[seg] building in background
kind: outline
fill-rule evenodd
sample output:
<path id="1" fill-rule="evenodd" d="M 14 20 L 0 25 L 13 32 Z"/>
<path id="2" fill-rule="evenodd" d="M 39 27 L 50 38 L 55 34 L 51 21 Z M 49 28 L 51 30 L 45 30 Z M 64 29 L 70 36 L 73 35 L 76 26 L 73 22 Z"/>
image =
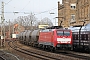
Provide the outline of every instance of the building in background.
<path id="1" fill-rule="evenodd" d="M 72 25 L 76 25 L 73 23 L 76 23 L 76 1 L 78 0 L 62 0 L 62 4 L 61 5 L 59 1 L 58 4 L 58 24 L 59 26 L 61 21 L 62 21 L 62 24 L 61 25 L 64 27 L 68 27 Z"/>
<path id="2" fill-rule="evenodd" d="M 86 22 L 85 25 L 89 23 L 90 23 L 90 0 L 77 0 L 77 4 L 76 2 L 77 8 L 76 7 L 77 11 L 77 23 L 78 25 L 82 25 L 84 21 Z"/>
<path id="3" fill-rule="evenodd" d="M 60 26 L 60 23 L 62 20 L 62 24 L 61 25 L 64 27 L 66 27 L 78 25 L 83 25 L 83 22 L 86 22 L 85 25 L 89 23 L 90 23 L 90 1 L 88 0 L 62 0 L 62 4 L 61 5 L 59 1 L 58 4 L 58 26 Z"/>
<path id="4" fill-rule="evenodd" d="M 12 25 L 14 24 L 10 25 L 10 32 L 9 29 L 9 25 L 6 25 L 5 28 L 5 38 L 11 38 L 12 34 L 18 34 L 26 29 L 22 26 L 18 24 L 16 24 Z M 4 35 L 4 29 L 2 27 L 3 32 L 2 30 L 2 35 Z M 0 29 L 0 36 L 1 34 L 1 27 Z"/>

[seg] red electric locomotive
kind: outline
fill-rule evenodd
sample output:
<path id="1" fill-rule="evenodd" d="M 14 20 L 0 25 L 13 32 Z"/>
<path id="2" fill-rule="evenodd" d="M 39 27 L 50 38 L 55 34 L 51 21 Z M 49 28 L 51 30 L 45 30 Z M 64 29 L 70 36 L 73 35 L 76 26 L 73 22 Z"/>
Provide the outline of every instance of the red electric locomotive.
<path id="1" fill-rule="evenodd" d="M 39 45 L 41 45 L 45 48 L 50 48 L 48 47 L 55 49 L 64 49 L 62 48 L 67 49 L 69 48 L 70 50 L 72 47 L 72 31 L 68 29 L 62 29 L 64 28 L 60 29 L 47 29 L 40 31 L 39 40 L 38 41 Z"/>

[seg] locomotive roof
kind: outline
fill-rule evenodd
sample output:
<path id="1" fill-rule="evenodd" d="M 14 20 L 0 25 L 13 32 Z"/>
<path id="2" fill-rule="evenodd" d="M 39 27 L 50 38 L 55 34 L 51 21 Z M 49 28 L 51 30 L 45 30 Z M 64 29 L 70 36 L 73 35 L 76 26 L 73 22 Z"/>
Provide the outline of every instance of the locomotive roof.
<path id="1" fill-rule="evenodd" d="M 50 27 L 45 28 L 47 29 L 59 29 L 64 27 L 61 26 L 52 26 Z"/>
<path id="2" fill-rule="evenodd" d="M 46 32 L 51 31 L 60 30 L 64 31 L 65 30 L 69 31 L 71 29 L 67 29 L 62 28 L 58 29 L 44 29 L 40 31 Z"/>
<path id="3" fill-rule="evenodd" d="M 64 29 L 52 29 L 55 30 L 69 30 L 71 29 L 67 29 L 63 28 Z"/>

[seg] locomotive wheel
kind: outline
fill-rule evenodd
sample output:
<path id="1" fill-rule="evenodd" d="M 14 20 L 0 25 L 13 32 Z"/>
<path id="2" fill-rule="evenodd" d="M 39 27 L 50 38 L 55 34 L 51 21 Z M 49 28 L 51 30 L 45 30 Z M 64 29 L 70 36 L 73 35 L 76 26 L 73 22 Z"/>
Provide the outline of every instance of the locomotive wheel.
<path id="1" fill-rule="evenodd" d="M 53 51 L 53 47 L 51 45 L 50 50 L 52 53 Z"/>
<path id="2" fill-rule="evenodd" d="M 44 44 L 43 46 L 43 50 L 46 50 L 46 46 Z"/>
<path id="3" fill-rule="evenodd" d="M 37 46 L 41 49 L 43 48 L 43 45 L 39 44 L 41 45 Z"/>
<path id="4" fill-rule="evenodd" d="M 55 52 L 56 51 L 56 47 L 51 46 L 50 48 L 51 52 Z"/>
<path id="5" fill-rule="evenodd" d="M 33 42 L 32 47 L 35 47 L 35 44 Z"/>
<path id="6" fill-rule="evenodd" d="M 33 43 L 31 43 L 32 48 L 33 47 Z"/>
<path id="7" fill-rule="evenodd" d="M 56 47 L 53 47 L 53 52 L 57 51 L 56 50 Z"/>
<path id="8" fill-rule="evenodd" d="M 44 45 L 44 50 L 46 50 L 46 45 Z"/>

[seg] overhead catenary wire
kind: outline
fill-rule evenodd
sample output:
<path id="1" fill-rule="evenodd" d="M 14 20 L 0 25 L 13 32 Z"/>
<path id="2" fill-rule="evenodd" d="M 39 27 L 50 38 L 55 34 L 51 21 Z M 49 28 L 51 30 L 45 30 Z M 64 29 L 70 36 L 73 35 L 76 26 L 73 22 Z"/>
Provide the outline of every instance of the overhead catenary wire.
<path id="1" fill-rule="evenodd" d="M 58 8 L 54 8 L 49 10 L 48 10 L 38 13 L 34 14 L 36 15 L 49 12 Z M 12 12 L 3 12 L 6 13 L 31 13 L 29 12 L 21 12 L 16 11 Z"/>
<path id="2" fill-rule="evenodd" d="M 8 14 L 8 13 L 13 14 L 14 13 L 14 15 L 16 14 L 16 15 L 20 13 L 22 14 L 23 13 L 23 14 L 30 14 L 31 12 L 25 12 L 25 11 L 23 11 L 28 5 L 30 3 L 30 1 L 27 2 L 25 5 L 21 10 L 18 11 L 10 11 L 10 12 L 6 11 L 3 13 Z M 57 7 L 54 8 L 54 7 L 48 10 L 42 11 L 41 12 L 34 13 L 34 15 L 39 15 L 39 14 L 43 14 L 51 11 L 57 9 Z M 8 4 L 13 0 L 10 0 L 7 3 L 6 2 L 4 6 Z M 15 17 L 15 16 L 14 16 Z"/>
<path id="3" fill-rule="evenodd" d="M 5 5 L 9 4 L 12 0 L 11 0 L 6 3 L 5 4 Z"/>
<path id="4" fill-rule="evenodd" d="M 58 8 L 54 8 L 49 10 L 48 10 L 35 14 L 36 15 L 44 13 L 49 12 Z"/>
<path id="5" fill-rule="evenodd" d="M 24 10 L 30 2 L 30 1 L 24 6 L 25 7 L 20 10 L 20 11 Z"/>
<path id="6" fill-rule="evenodd" d="M 24 12 L 23 11 L 27 6 L 30 2 L 30 1 L 23 7 L 25 8 L 23 8 L 18 12 L 19 11 L 9 12 L 3 12 L 5 13 L 25 13 L 23 14 L 27 13 L 31 13 L 29 12 Z M 49 11 L 57 9 L 58 8 L 54 8 L 52 9 L 40 12 L 35 14 L 36 15 L 49 12 Z M 10 0 L 6 3 L 5 4 L 4 6 L 10 3 L 12 0 Z M 0 7 L 0 9 L 1 9 L 1 8 Z M 21 11 L 22 11 L 22 12 L 21 12 Z"/>

